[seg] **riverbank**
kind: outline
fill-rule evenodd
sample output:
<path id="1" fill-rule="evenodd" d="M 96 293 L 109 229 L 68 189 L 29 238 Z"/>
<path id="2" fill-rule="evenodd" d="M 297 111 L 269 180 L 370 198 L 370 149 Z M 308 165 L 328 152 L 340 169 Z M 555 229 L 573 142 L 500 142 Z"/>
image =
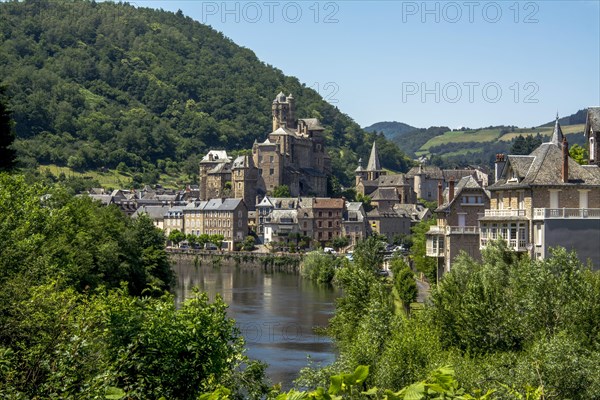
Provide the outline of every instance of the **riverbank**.
<path id="1" fill-rule="evenodd" d="M 202 250 L 170 248 L 166 250 L 172 262 L 189 261 L 193 262 L 194 266 L 198 266 L 209 265 L 215 267 L 224 265 L 255 269 L 258 268 L 266 272 L 277 272 L 300 273 L 300 264 L 305 254 L 291 253 L 274 253 L 242 252 L 223 252 Z"/>

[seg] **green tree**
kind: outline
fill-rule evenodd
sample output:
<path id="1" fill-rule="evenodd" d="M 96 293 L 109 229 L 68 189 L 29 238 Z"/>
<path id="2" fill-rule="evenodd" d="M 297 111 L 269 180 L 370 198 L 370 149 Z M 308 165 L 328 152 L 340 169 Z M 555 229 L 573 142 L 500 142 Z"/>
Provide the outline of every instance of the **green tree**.
<path id="1" fill-rule="evenodd" d="M 168 240 L 176 245 L 180 245 L 178 244 L 186 239 L 186 235 L 182 232 L 177 229 L 173 229 L 169 234 L 167 238 Z"/>
<path id="2" fill-rule="evenodd" d="M 339 250 L 349 245 L 349 240 L 347 237 L 343 236 L 341 236 L 334 238 L 332 241 L 332 245 L 334 249 Z"/>
<path id="3" fill-rule="evenodd" d="M 588 154 L 588 150 L 584 147 L 577 145 L 579 144 L 573 144 L 569 149 L 569 153 L 570 157 L 574 159 L 578 164 L 583 165 L 587 165 L 589 156 Z"/>
<path id="4" fill-rule="evenodd" d="M 398 294 L 404 308 L 407 317 L 410 313 L 410 307 L 412 303 L 416 301 L 418 293 L 417 285 L 413 271 L 410 268 L 402 258 L 396 258 L 392 260 L 391 267 L 393 275 L 393 282 L 394 288 Z"/>
<path id="5" fill-rule="evenodd" d="M 4 95 L 4 89 L 0 87 L 0 172 L 12 170 L 15 166 L 16 162 L 16 155 L 15 150 L 11 147 L 15 139 L 10 117 L 8 110 L 7 111 L 6 99 Z"/>
<path id="6" fill-rule="evenodd" d="M 437 279 L 437 266 L 436 259 L 426 256 L 426 233 L 431 226 L 435 225 L 436 221 L 434 217 L 429 219 L 421 221 L 413 227 L 411 228 L 412 232 L 412 244 L 410 257 L 416 270 L 425 274 L 430 283 L 435 283 Z"/>
<path id="7" fill-rule="evenodd" d="M 274 188 L 272 192 L 272 196 L 274 197 L 285 198 L 291 197 L 290 188 L 286 185 L 279 185 Z"/>
<path id="8" fill-rule="evenodd" d="M 336 259 L 332 255 L 326 254 L 321 251 L 313 251 L 306 254 L 301 263 L 300 270 L 301 275 L 306 278 L 320 283 L 324 283 L 328 284 L 332 282 L 335 274 L 335 269 L 337 264 Z"/>

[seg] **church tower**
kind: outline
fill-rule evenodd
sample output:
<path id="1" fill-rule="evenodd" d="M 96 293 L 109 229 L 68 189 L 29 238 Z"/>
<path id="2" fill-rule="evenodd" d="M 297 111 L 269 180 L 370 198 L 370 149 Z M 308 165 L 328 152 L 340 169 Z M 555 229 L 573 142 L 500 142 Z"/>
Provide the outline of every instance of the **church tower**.
<path id="1" fill-rule="evenodd" d="M 254 163 L 252 155 L 242 155 L 235 159 L 232 166 L 232 180 L 233 198 L 242 198 L 247 207 L 251 211 L 255 209 L 255 205 L 257 190 L 258 171 Z"/>
<path id="2" fill-rule="evenodd" d="M 296 129 L 295 110 L 295 100 L 291 94 L 286 97 L 281 91 L 273 101 L 272 105 L 273 127 L 273 132 L 282 127 L 292 129 Z"/>
<path id="3" fill-rule="evenodd" d="M 587 111 L 587 115 L 584 133 L 587 141 L 589 156 L 588 165 L 596 165 L 600 166 L 600 107 L 589 107 Z"/>

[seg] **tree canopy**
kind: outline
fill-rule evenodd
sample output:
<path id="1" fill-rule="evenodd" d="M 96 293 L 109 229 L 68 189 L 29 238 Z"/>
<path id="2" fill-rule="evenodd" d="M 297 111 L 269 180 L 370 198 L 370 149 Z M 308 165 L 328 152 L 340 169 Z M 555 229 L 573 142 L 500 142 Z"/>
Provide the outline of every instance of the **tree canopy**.
<path id="1" fill-rule="evenodd" d="M 6 84 L 16 129 L 18 156 L 23 165 L 56 164 L 79 170 L 122 167 L 138 172 L 165 171 L 169 165 L 190 174 L 196 175 L 198 158 L 211 148 L 238 150 L 251 148 L 255 139 L 264 140 L 271 127 L 271 103 L 277 92 L 293 93 L 296 99 L 298 118 L 318 117 L 326 129 L 324 133 L 335 173 L 342 184 L 350 184 L 359 157 L 367 158 L 372 141 L 378 142 L 383 165 L 393 170 L 406 171 L 410 162 L 398 148 L 382 136 L 365 132 L 349 117 L 322 99 L 318 93 L 271 66 L 262 63 L 251 50 L 238 46 L 222 34 L 179 13 L 135 7 L 127 3 L 97 2 L 59 2 L 43 0 L 27 2 L 2 2 L 3 28 L 0 43 L 0 74 Z"/>

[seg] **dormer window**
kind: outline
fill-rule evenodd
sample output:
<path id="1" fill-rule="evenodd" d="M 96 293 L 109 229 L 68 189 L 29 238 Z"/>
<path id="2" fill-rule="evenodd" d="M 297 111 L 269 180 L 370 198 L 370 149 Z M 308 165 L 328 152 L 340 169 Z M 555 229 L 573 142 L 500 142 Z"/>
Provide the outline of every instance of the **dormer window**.
<path id="1" fill-rule="evenodd" d="M 518 182 L 518 176 L 516 172 L 512 169 L 510 169 L 509 172 L 509 177 L 508 182 Z"/>

